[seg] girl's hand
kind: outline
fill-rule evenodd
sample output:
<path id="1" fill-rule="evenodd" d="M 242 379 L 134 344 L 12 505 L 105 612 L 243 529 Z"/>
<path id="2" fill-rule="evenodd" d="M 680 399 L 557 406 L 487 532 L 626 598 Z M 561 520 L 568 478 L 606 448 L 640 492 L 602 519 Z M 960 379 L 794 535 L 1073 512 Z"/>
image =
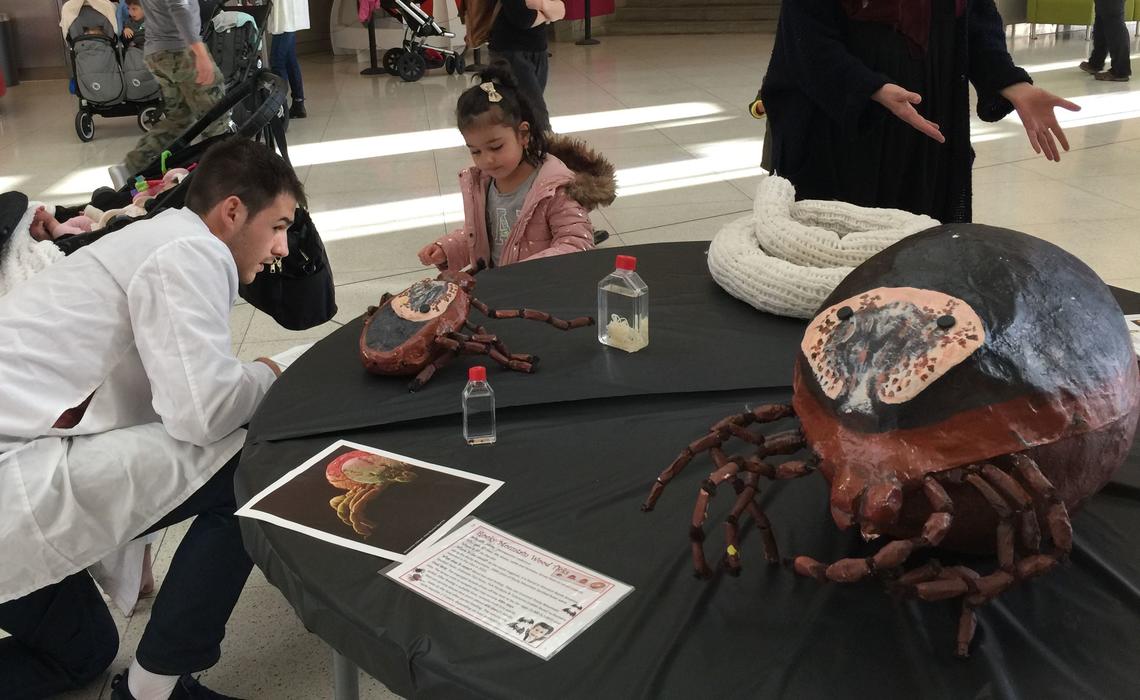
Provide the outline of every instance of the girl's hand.
<path id="1" fill-rule="evenodd" d="M 871 99 L 882 105 L 898 118 L 929 137 L 940 143 L 945 143 L 945 137 L 941 132 L 938 124 L 926 119 L 919 114 L 914 106 L 921 103 L 922 97 L 895 84 L 888 83 L 873 94 Z"/>
<path id="2" fill-rule="evenodd" d="M 446 254 L 439 244 L 433 242 L 420 250 L 418 254 L 419 259 L 424 266 L 431 265 L 440 266 L 446 264 Z"/>
<path id="3" fill-rule="evenodd" d="M 1059 141 L 1065 151 L 1069 151 L 1069 144 L 1056 118 L 1055 109 L 1059 107 L 1072 111 L 1080 111 L 1080 106 L 1028 83 L 1023 82 L 1012 85 L 1002 90 L 1000 94 L 1013 104 L 1024 127 L 1035 153 L 1044 154 L 1049 161 L 1060 161 L 1060 154 L 1055 141 Z"/>

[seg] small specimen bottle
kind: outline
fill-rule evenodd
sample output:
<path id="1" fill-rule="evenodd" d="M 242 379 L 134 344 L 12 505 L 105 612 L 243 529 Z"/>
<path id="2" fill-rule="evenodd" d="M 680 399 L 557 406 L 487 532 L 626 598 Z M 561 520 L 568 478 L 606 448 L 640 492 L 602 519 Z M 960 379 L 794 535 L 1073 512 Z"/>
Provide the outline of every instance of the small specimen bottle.
<path id="1" fill-rule="evenodd" d="M 469 445 L 491 444 L 496 441 L 495 405 L 494 393 L 486 378 L 486 369 L 483 365 L 469 368 L 468 381 L 462 393 L 463 425 L 464 438 Z"/>
<path id="2" fill-rule="evenodd" d="M 635 352 L 647 346 L 649 341 L 648 287 L 636 271 L 636 257 L 618 254 L 615 265 L 616 269 L 598 284 L 598 342 L 630 352 Z"/>

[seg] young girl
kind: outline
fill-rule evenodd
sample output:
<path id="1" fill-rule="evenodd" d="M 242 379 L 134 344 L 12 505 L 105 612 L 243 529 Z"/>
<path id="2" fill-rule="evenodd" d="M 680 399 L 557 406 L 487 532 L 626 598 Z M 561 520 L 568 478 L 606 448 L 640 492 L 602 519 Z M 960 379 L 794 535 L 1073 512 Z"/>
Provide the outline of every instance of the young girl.
<path id="1" fill-rule="evenodd" d="M 480 75 L 481 83 L 461 94 L 457 107 L 457 121 L 475 165 L 459 174 L 464 206 L 464 226 L 418 251 L 422 264 L 457 270 L 481 258 L 487 266 L 505 265 L 536 258 L 592 249 L 595 235 L 587 212 L 600 204 L 611 204 L 616 193 L 612 165 L 581 143 L 532 130 L 533 110 L 525 96 L 521 94 L 506 62 L 495 61 Z"/>

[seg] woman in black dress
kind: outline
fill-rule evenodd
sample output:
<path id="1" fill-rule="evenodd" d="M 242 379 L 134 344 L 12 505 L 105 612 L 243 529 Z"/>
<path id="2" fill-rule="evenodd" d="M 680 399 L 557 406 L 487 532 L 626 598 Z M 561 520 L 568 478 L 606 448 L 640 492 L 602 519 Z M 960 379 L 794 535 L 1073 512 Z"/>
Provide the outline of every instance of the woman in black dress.
<path id="1" fill-rule="evenodd" d="M 970 83 L 976 88 L 978 117 L 993 123 L 1016 109 L 1034 150 L 1055 161 L 1069 146 L 1053 112 L 1057 106 L 1076 111 L 1080 107 L 1032 85 L 1029 75 L 1015 65 L 1006 48 L 1003 24 L 992 0 L 799 0 L 783 3 L 773 54 L 761 92 L 770 123 L 772 170 L 794 183 L 798 198 L 842 200 L 866 206 L 897 208 L 928 215 L 947 223 L 971 220 L 971 171 L 973 159 L 969 129 Z"/>

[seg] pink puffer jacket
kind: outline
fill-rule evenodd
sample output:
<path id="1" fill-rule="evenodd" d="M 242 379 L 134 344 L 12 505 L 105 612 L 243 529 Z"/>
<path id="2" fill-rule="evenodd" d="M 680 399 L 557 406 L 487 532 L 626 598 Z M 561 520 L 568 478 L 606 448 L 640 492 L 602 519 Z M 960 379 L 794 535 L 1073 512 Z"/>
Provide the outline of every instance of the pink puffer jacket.
<path id="1" fill-rule="evenodd" d="M 500 265 L 594 248 L 593 230 L 587 213 L 597 206 L 612 203 L 615 195 L 614 169 L 610 163 L 577 140 L 554 136 L 543 164 L 529 192 L 501 255 Z M 481 258 L 488 266 L 492 260 L 486 221 L 486 193 L 491 178 L 472 166 L 459 174 L 464 207 L 464 226 L 436 241 L 446 253 L 446 264 L 439 269 L 460 269 Z"/>

